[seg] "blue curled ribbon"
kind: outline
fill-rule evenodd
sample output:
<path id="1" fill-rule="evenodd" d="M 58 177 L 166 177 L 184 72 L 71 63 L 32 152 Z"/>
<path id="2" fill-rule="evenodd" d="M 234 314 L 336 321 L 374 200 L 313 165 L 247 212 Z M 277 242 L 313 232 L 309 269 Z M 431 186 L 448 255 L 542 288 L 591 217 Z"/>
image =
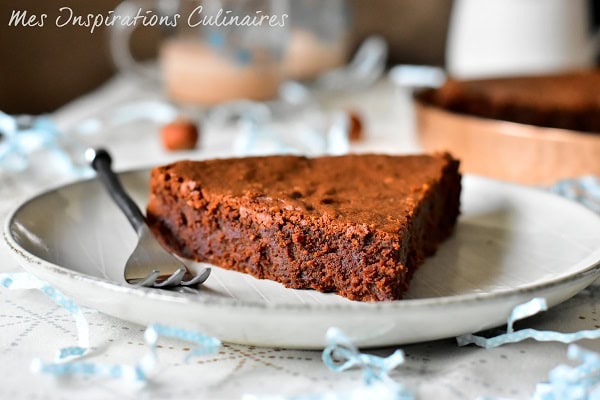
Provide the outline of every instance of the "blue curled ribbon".
<path id="1" fill-rule="evenodd" d="M 547 310 L 546 300 L 542 298 L 534 298 L 528 302 L 514 307 L 507 321 L 507 333 L 488 338 L 471 334 L 460 335 L 456 338 L 459 346 L 464 346 L 469 344 L 473 344 L 487 349 L 497 347 L 509 343 L 514 343 L 529 339 L 533 339 L 539 341 L 553 341 L 565 343 L 571 343 L 583 339 L 595 339 L 600 338 L 600 329 L 587 330 L 583 330 L 572 333 L 564 333 L 552 331 L 541 331 L 529 328 L 517 331 L 513 331 L 513 325 L 515 321 L 537 314 L 538 312 Z"/>
<path id="2" fill-rule="evenodd" d="M 61 349 L 56 357 L 57 361 L 64 361 L 71 358 L 80 357 L 88 353 L 89 346 L 89 326 L 81 308 L 68 297 L 48 284 L 29 273 L 0 273 L 0 285 L 11 290 L 15 290 L 36 289 L 41 291 L 57 304 L 69 312 L 75 321 L 78 340 L 78 346 L 69 347 Z"/>
<path id="3" fill-rule="evenodd" d="M 352 342 L 347 335 L 343 333 L 340 329 L 333 327 L 326 332 L 327 347 L 323 350 L 322 359 L 326 367 L 335 372 L 341 372 L 357 366 L 362 369 L 364 381 L 367 387 L 372 387 L 372 389 L 377 389 L 377 393 L 382 397 L 385 393 L 387 398 L 411 400 L 415 396 L 400 384 L 394 381 L 389 376 L 389 372 L 405 362 L 404 353 L 399 349 L 395 350 L 389 357 L 381 357 L 369 354 L 360 353 L 358 349 Z"/>
<path id="4" fill-rule="evenodd" d="M 595 400 L 600 399 L 600 387 L 597 386 L 600 382 L 600 355 L 596 353 L 586 350 L 576 345 L 571 344 L 568 349 L 568 358 L 581 361 L 579 365 L 573 367 L 565 365 L 559 365 L 550 371 L 548 382 L 540 383 L 536 386 L 536 390 L 533 396 L 534 400 Z"/>
<path id="5" fill-rule="evenodd" d="M 14 171 L 22 170 L 26 168 L 27 162 L 25 158 L 17 145 L 16 146 L 15 138 L 17 130 L 17 120 L 4 113 L 0 112 L 0 165 Z"/>
<path id="6" fill-rule="evenodd" d="M 196 346 L 186 357 L 184 361 L 188 363 L 191 358 L 204 355 L 216 353 L 222 344 L 218 339 L 199 332 L 158 324 L 153 324 L 148 326 L 144 334 L 145 341 L 150 349 L 147 355 L 140 360 L 139 364 L 144 371 L 151 371 L 156 366 L 158 358 L 157 355 L 157 343 L 160 337 L 167 337 L 184 340 L 196 344 Z"/>
<path id="7" fill-rule="evenodd" d="M 195 343 L 197 347 L 184 359 L 187 363 L 191 357 L 215 353 L 221 347 L 221 342 L 215 338 L 198 332 L 157 324 L 151 324 L 146 330 L 144 334 L 145 341 L 150 350 L 135 365 L 119 364 L 108 364 L 84 362 L 71 362 L 67 364 L 55 363 L 45 363 L 38 359 L 34 360 L 31 367 L 34 372 L 51 374 L 56 376 L 65 375 L 78 375 L 97 376 L 115 379 L 121 379 L 146 383 L 158 366 L 157 343 L 160 337 L 169 337 L 184 340 Z"/>
<path id="8" fill-rule="evenodd" d="M 84 146 L 71 135 L 67 135 L 60 131 L 52 119 L 46 116 L 31 116 L 27 115 L 13 116 L 0 112 L 0 167 L 12 172 L 19 172 L 25 170 L 29 165 L 28 156 L 38 150 L 49 150 L 59 161 L 57 167 L 61 167 L 72 173 L 83 174 L 90 171 L 83 161 Z"/>
<path id="9" fill-rule="evenodd" d="M 147 377 L 143 370 L 137 366 L 121 365 L 109 365 L 96 363 L 82 362 L 60 363 L 48 363 L 44 362 L 39 359 L 33 359 L 30 369 L 35 373 L 40 373 L 58 376 L 71 376 L 75 375 L 92 376 L 101 376 L 116 379 L 122 379 L 132 381 L 146 382 Z"/>
<path id="10" fill-rule="evenodd" d="M 404 355 L 402 351 L 398 349 L 391 355 L 387 357 L 381 357 L 369 354 L 360 353 L 347 336 L 339 328 L 331 327 L 326 333 L 326 339 L 329 345 L 323 350 L 322 359 L 327 368 L 335 372 L 341 372 L 357 366 L 363 370 L 365 383 L 369 384 L 377 380 L 382 380 L 388 377 L 389 372 L 404 362 Z"/>
<path id="11" fill-rule="evenodd" d="M 565 179 L 559 181 L 549 188 L 550 191 L 557 194 L 580 203 L 597 213 L 600 213 L 600 178 L 593 176 L 584 176 L 576 179 Z"/>
<path id="12" fill-rule="evenodd" d="M 345 400 L 366 399 L 389 400 L 414 400 L 414 395 L 400 384 L 392 380 L 389 376 L 389 372 L 404 362 L 404 353 L 400 350 L 396 350 L 391 356 L 383 357 L 361 353 L 348 337 L 339 328 L 331 327 L 326 333 L 327 347 L 323 350 L 322 359 L 326 367 L 335 372 L 342 372 L 354 367 L 358 367 L 362 369 L 365 384 L 353 389 L 336 392 L 331 391 L 323 393 L 293 396 L 276 395 L 272 396 L 258 396 L 246 393 L 241 400 Z"/>
<path id="13" fill-rule="evenodd" d="M 122 379 L 146 383 L 158 364 L 157 350 L 157 343 L 160 337 L 168 337 L 185 340 L 196 344 L 196 346 L 185 359 L 186 363 L 191 357 L 214 353 L 220 348 L 221 343 L 218 339 L 198 332 L 157 324 L 153 324 L 147 327 L 144 335 L 145 341 L 150 350 L 136 365 L 116 364 L 108 364 L 70 361 L 82 357 L 90 352 L 89 339 L 89 325 L 80 307 L 71 299 L 58 290 L 29 273 L 0 273 L 0 285 L 12 290 L 25 289 L 38 289 L 71 314 L 76 322 L 78 341 L 78 346 L 67 347 L 60 349 L 55 362 L 45 362 L 39 359 L 33 359 L 31 366 L 32 372 L 49 374 L 57 376 L 72 375 L 100 376 L 115 379 Z"/>

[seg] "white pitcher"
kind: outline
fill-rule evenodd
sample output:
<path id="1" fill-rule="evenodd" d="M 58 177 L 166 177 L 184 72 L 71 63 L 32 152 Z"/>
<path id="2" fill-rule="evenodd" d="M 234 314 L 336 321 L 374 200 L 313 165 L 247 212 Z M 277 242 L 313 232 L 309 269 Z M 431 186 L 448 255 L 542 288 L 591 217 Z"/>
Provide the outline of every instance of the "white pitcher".
<path id="1" fill-rule="evenodd" d="M 465 79 L 524 74 L 537 74 L 584 68 L 594 65 L 600 42 L 599 32 L 592 32 L 588 0 L 455 0 L 451 16 L 446 53 L 446 68 L 451 76 Z"/>

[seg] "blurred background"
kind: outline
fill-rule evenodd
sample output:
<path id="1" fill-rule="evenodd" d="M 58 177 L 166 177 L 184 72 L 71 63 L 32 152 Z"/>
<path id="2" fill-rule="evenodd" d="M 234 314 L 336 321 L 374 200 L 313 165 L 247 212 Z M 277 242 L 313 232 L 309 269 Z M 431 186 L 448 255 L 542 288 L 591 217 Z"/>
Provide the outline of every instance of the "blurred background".
<path id="1" fill-rule="evenodd" d="M 90 2 L 83 2 L 79 0 L 5 0 L 0 3 L 0 47 L 3 55 L 0 64 L 0 109 L 8 113 L 41 113 L 53 111 L 70 100 L 99 86 L 115 73 L 117 69 L 111 57 L 107 30 L 104 26 L 91 34 L 86 27 L 68 26 L 59 28 L 48 22 L 43 28 L 9 26 L 8 22 L 13 10 L 26 10 L 32 14 L 48 14 L 48 21 L 53 21 L 60 7 L 69 7 L 81 14 L 104 14 L 118 6 L 121 0 L 101 0 Z M 446 0 L 374 0 L 370 1 L 348 0 L 349 48 L 354 50 L 363 39 L 373 34 L 379 34 L 386 40 L 389 47 L 387 65 L 404 64 L 420 64 L 445 66 L 449 27 L 452 9 L 458 1 Z M 149 59 L 157 54 L 156 37 L 159 33 L 150 29 L 138 29 L 133 33 L 132 52 L 137 59 Z M 600 18 L 600 0 L 582 0 L 587 3 L 589 27 L 583 29 L 597 29 Z M 474 34 L 465 29 L 465 34 Z M 532 25 L 531 30 L 538 29 Z"/>
<path id="2" fill-rule="evenodd" d="M 68 26 L 58 28 L 49 23 L 42 28 L 9 27 L 8 22 L 13 10 L 27 10 L 33 14 L 48 13 L 48 21 L 53 21 L 60 7 L 67 6 L 82 14 L 93 13 L 105 13 L 118 5 L 120 0 L 81 1 L 77 0 L 3 0 L 0 4 L 0 48 L 3 55 L 0 62 L 0 109 L 8 113 L 41 113 L 51 111 L 72 99 L 99 86 L 117 71 L 111 58 L 106 29 L 100 28 L 92 34 L 88 28 Z M 350 35 L 350 46 L 354 48 L 366 37 L 375 33 L 382 35 L 388 41 L 389 51 L 388 65 L 400 63 L 443 65 L 445 46 L 452 1 L 448 0 L 350 0 L 348 4 L 351 22 Z M 151 30 L 141 30 L 134 33 L 132 48 L 136 58 L 144 59 L 156 55 L 156 33 Z"/>

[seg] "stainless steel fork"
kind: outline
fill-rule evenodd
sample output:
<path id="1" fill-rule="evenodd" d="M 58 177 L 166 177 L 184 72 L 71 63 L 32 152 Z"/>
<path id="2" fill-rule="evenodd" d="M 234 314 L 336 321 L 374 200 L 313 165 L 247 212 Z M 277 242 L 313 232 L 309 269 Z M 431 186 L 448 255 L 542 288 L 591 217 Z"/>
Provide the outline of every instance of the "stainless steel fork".
<path id="1" fill-rule="evenodd" d="M 210 268 L 206 268 L 194 276 L 180 260 L 166 250 L 155 238 L 151 232 L 141 211 L 125 191 L 118 177 L 112 170 L 112 160 L 110 154 L 104 149 L 87 149 L 86 158 L 96 172 L 99 179 L 107 190 L 111 197 L 123 212 L 138 235 L 138 242 L 126 263 L 124 271 L 124 278 L 128 283 L 136 285 L 150 287 L 169 288 L 179 286 L 189 287 L 203 283 L 210 274 Z"/>

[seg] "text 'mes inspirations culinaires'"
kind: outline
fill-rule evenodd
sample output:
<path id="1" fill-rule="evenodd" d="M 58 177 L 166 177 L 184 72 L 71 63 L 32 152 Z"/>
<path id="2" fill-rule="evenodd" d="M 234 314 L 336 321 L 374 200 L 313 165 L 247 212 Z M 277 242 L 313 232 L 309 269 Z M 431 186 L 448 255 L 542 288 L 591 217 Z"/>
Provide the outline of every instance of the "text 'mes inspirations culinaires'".
<path id="1" fill-rule="evenodd" d="M 260 10 L 244 15 L 235 14 L 232 10 L 219 9 L 216 13 L 205 14 L 202 6 L 195 7 L 187 16 L 177 13 L 169 15 L 161 15 L 151 10 L 145 10 L 141 7 L 134 13 L 123 15 L 112 10 L 105 13 L 97 13 L 78 14 L 73 8 L 64 6 L 58 9 L 57 15 L 53 20 L 55 27 L 76 26 L 88 28 L 91 33 L 103 26 L 109 27 L 117 25 L 130 27 L 135 26 L 160 26 L 175 27 L 182 23 L 186 23 L 189 27 L 211 26 L 218 27 L 235 26 L 258 27 L 262 26 L 275 27 L 284 27 L 288 18 L 288 14 L 267 14 Z M 14 27 L 44 27 L 50 20 L 48 13 L 38 14 L 29 13 L 25 10 L 13 10 L 7 25 Z"/>

